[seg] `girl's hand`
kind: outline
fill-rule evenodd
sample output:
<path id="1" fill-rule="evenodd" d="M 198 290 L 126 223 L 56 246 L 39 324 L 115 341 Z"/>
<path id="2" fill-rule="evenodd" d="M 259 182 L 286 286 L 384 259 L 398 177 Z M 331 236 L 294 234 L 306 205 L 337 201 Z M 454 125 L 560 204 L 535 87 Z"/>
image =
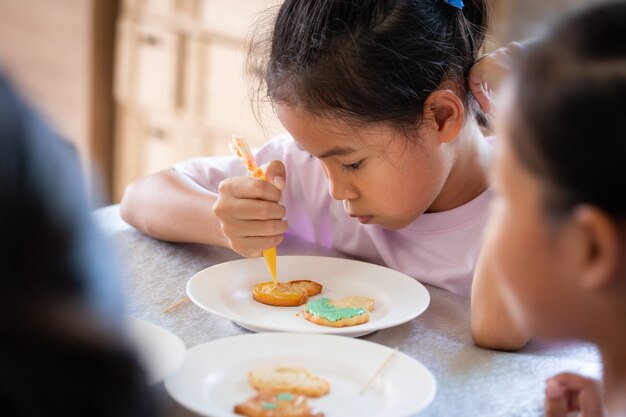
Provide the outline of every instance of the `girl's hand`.
<path id="1" fill-rule="evenodd" d="M 479 104 L 482 111 L 487 114 L 491 113 L 494 94 L 498 91 L 502 81 L 508 77 L 512 71 L 514 63 L 522 56 L 523 48 L 521 44 L 516 42 L 512 42 L 506 46 L 482 57 L 472 67 L 468 76 L 468 84 L 472 94 Z"/>
<path id="2" fill-rule="evenodd" d="M 570 413 L 575 411 L 580 412 L 579 417 L 603 417 L 607 416 L 602 399 L 602 391 L 599 382 L 593 379 L 570 373 L 563 373 L 551 378 L 547 380 L 545 403 L 545 417 L 567 417 Z"/>
<path id="3" fill-rule="evenodd" d="M 220 223 L 221 229 L 233 250 L 243 256 L 248 257 L 260 256 L 262 251 L 277 245 L 283 240 L 283 236 L 287 229 L 287 221 L 283 219 L 286 211 L 284 206 L 279 203 L 285 184 L 285 167 L 280 161 L 274 161 L 265 169 L 265 175 L 268 181 L 250 177 L 234 177 L 225 179 L 220 183 L 218 191 L 218 198 L 213 207 L 214 213 Z"/>

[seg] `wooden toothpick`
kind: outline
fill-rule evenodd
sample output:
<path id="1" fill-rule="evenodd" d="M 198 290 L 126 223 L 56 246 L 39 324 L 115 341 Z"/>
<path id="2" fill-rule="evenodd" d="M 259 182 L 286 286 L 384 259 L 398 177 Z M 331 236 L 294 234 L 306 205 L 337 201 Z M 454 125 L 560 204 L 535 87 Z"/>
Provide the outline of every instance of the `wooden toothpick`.
<path id="1" fill-rule="evenodd" d="M 369 380 L 362 389 L 359 395 L 363 395 L 366 390 L 369 386 L 380 374 L 383 370 L 389 363 L 398 351 L 400 347 L 395 347 L 395 348 L 386 359 L 371 378 Z"/>
<path id="2" fill-rule="evenodd" d="M 175 308 L 191 300 L 187 297 L 185 297 L 168 306 L 163 312 L 166 313 Z"/>

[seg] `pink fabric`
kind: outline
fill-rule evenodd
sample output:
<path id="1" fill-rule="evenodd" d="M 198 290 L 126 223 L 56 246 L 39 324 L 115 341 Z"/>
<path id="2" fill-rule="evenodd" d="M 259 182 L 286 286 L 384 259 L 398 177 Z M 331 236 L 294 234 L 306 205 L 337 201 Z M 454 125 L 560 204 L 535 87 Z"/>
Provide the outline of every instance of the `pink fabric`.
<path id="1" fill-rule="evenodd" d="M 282 200 L 287 210 L 286 218 L 289 223 L 288 233 L 344 252 L 371 262 L 382 264 L 411 276 L 423 283 L 434 285 L 464 296 L 469 297 L 473 273 L 481 245 L 492 193 L 488 190 L 467 204 L 445 212 L 425 213 L 404 229 L 393 231 L 374 225 L 364 225 L 345 213 L 342 202 L 331 198 L 327 180 L 319 161 L 299 148 L 290 137 L 281 137 L 273 140 L 256 152 L 257 161 L 260 165 L 275 160 L 284 161 L 287 171 L 287 183 Z M 198 184 L 215 192 L 221 180 L 229 176 L 246 175 L 246 170 L 236 157 L 203 157 L 179 163 L 174 168 L 194 179 Z"/>

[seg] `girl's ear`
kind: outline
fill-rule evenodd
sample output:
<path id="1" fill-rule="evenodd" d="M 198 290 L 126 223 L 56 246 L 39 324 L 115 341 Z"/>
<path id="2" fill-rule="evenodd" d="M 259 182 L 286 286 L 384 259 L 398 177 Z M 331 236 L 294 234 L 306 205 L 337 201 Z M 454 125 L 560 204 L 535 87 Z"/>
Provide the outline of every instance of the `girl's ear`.
<path id="1" fill-rule="evenodd" d="M 456 139 L 463 127 L 465 116 L 465 109 L 462 101 L 455 92 L 457 89 L 455 84 L 450 82 L 444 82 L 441 89 L 435 91 L 428 96 L 424 105 L 424 120 L 428 121 L 430 126 L 439 139 L 440 143 L 448 143 Z"/>
<path id="2" fill-rule="evenodd" d="M 583 288 L 591 290 L 601 290 L 607 288 L 616 279 L 620 265 L 620 251 L 621 246 L 618 227 L 607 214 L 595 207 L 584 205 L 575 211 L 573 219 L 581 233 L 582 252 L 580 280 L 579 284 Z"/>

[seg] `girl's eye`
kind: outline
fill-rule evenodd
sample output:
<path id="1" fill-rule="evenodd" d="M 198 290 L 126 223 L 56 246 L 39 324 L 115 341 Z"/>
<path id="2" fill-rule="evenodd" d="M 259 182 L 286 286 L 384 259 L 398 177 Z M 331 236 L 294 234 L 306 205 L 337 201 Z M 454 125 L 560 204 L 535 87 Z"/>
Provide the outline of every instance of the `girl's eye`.
<path id="1" fill-rule="evenodd" d="M 345 171 L 355 171 L 361 168 L 363 161 L 358 161 L 358 162 L 351 164 L 342 164 L 342 169 Z"/>

